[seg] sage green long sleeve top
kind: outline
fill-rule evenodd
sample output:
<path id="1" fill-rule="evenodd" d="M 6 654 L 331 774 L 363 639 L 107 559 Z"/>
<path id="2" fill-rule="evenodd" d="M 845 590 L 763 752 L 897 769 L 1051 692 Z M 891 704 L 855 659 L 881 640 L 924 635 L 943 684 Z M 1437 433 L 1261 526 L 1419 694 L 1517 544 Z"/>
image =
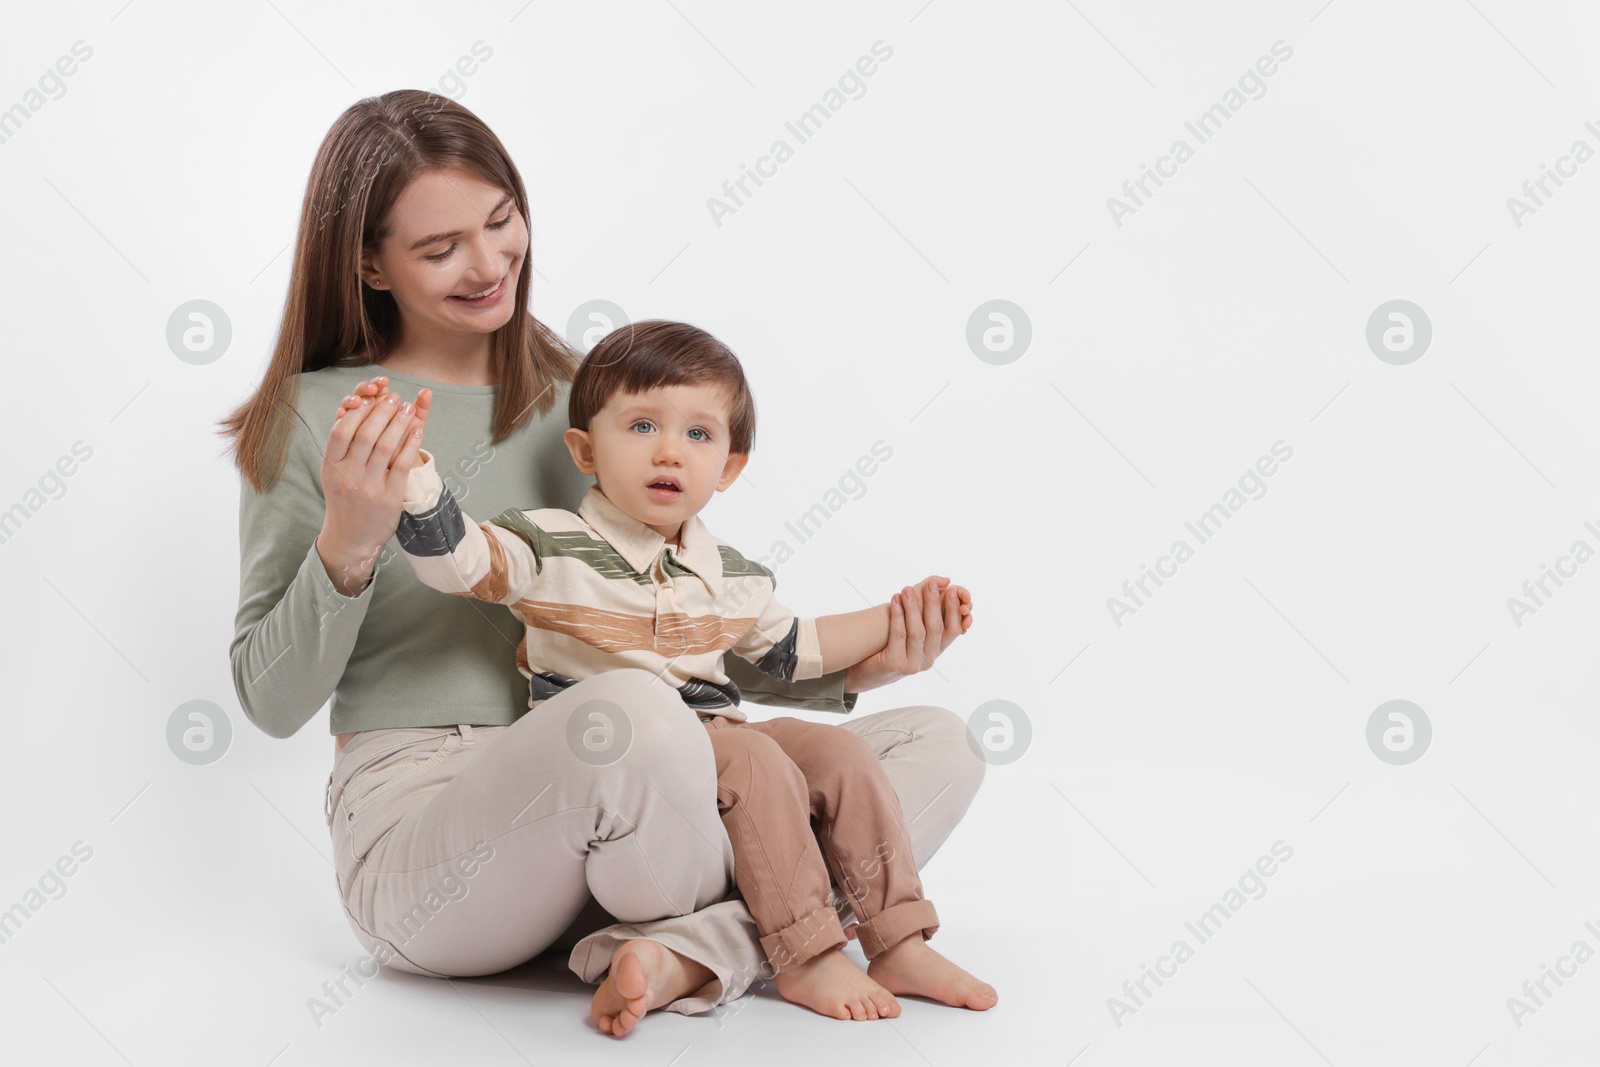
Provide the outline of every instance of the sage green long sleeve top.
<path id="1" fill-rule="evenodd" d="M 290 450 L 280 481 L 263 495 L 241 476 L 240 525 L 240 594 L 231 657 L 235 690 L 246 717 L 273 738 L 294 734 L 331 700 L 330 733 L 457 724 L 508 725 L 528 711 L 528 684 L 514 662 L 522 625 L 509 610 L 465 598 L 447 597 L 421 583 L 392 536 L 366 588 L 352 598 L 336 590 L 314 546 L 326 513 L 320 474 L 323 452 L 341 400 L 380 369 L 368 366 L 326 368 L 301 375 Z M 537 416 L 500 442 L 493 442 L 491 426 L 498 386 L 454 386 L 389 371 L 390 387 L 412 399 L 424 385 L 434 390 L 425 443 L 453 496 L 476 513 L 495 515 L 509 507 L 576 509 L 594 480 L 576 469 L 565 444 L 568 383 L 561 383 L 548 416 Z M 849 713 L 857 695 L 843 693 L 843 670 L 810 681 L 781 682 L 733 656 L 726 671 L 745 697 L 758 703 Z"/>

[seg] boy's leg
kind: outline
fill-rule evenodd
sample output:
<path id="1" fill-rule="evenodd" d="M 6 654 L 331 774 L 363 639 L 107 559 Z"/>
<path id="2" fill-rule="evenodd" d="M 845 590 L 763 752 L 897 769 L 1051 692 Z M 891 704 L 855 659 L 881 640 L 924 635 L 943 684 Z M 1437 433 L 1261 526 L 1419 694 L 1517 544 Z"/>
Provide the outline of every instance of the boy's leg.
<path id="1" fill-rule="evenodd" d="M 746 729 L 762 732 L 777 743 L 803 775 L 818 842 L 835 881 L 850 902 L 860 922 L 857 935 L 868 960 L 915 933 L 928 940 L 940 924 L 934 906 L 923 895 L 898 798 L 874 752 L 862 737 L 833 726 L 787 716 L 747 725 Z"/>
<path id="2" fill-rule="evenodd" d="M 981 784 L 986 766 L 969 748 L 964 721 L 948 709 L 921 704 L 846 718 L 838 726 L 862 737 L 877 755 L 900 801 L 918 869 L 925 865 L 962 819 Z M 743 901 L 731 893 L 724 901 L 698 911 L 645 924 L 612 923 L 602 908 L 594 925 L 580 919 L 556 943 L 563 947 L 577 936 L 568 958 L 570 968 L 587 983 L 602 981 L 615 951 L 626 939 L 655 938 L 711 969 L 718 977 L 701 995 L 673 1001 L 665 1010 L 695 1015 L 740 998 L 756 982 L 771 977 L 771 968 L 762 955 L 754 921 Z M 849 915 L 849 905 L 841 902 L 838 914 Z"/>
<path id="3" fill-rule="evenodd" d="M 807 780 L 778 744 L 760 729 L 764 724 L 730 722 L 720 719 L 707 723 L 718 773 L 718 808 L 733 849 L 736 884 L 756 924 L 761 946 L 775 974 L 805 962 L 822 952 L 845 944 L 847 940 L 832 902 L 828 867 L 812 832 Z"/>

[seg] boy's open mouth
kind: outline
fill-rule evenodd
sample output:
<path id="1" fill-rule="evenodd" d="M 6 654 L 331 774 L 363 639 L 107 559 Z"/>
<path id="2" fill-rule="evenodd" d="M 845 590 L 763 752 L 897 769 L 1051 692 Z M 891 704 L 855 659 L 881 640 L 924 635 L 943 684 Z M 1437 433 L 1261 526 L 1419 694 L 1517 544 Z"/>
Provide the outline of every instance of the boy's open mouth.
<path id="1" fill-rule="evenodd" d="M 681 487 L 675 479 L 669 478 L 660 478 L 646 486 L 656 496 L 670 498 L 675 497 L 683 492 Z"/>

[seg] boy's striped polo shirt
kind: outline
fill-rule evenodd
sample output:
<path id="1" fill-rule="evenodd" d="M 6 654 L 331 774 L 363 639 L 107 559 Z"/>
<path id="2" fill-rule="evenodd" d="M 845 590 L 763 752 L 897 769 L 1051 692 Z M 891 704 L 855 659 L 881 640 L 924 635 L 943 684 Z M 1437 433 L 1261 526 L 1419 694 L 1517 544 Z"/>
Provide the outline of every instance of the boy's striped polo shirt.
<path id="1" fill-rule="evenodd" d="M 409 474 L 397 538 L 421 581 L 440 591 L 508 606 L 525 626 L 516 664 L 530 685 L 529 708 L 594 673 L 631 667 L 645 669 L 675 687 L 690 708 L 744 722 L 738 689 L 721 669 L 722 654 L 732 651 L 772 677 L 787 681 L 821 677 L 822 659 L 814 619 L 799 619 L 774 597 L 774 573 L 711 534 L 696 514 L 682 523 L 679 547 L 668 544 L 661 534 L 618 509 L 595 485 L 588 490 L 575 513 L 561 509 L 508 510 L 481 524 L 463 513 L 437 472 L 433 456 L 424 449 Z"/>

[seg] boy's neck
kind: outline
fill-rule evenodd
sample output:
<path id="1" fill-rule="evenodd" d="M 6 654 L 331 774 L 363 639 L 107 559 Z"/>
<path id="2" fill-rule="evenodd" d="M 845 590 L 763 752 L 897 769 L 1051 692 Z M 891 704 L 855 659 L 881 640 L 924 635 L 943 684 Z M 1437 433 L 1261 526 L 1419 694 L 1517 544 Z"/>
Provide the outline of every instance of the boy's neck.
<path id="1" fill-rule="evenodd" d="M 683 522 L 678 523 L 669 534 L 650 524 L 631 515 L 629 517 L 647 526 L 662 536 L 669 546 L 682 551 L 682 534 Z M 611 499 L 602 486 L 596 483 L 596 487 L 607 500 Z M 613 506 L 618 506 L 612 500 Z"/>

